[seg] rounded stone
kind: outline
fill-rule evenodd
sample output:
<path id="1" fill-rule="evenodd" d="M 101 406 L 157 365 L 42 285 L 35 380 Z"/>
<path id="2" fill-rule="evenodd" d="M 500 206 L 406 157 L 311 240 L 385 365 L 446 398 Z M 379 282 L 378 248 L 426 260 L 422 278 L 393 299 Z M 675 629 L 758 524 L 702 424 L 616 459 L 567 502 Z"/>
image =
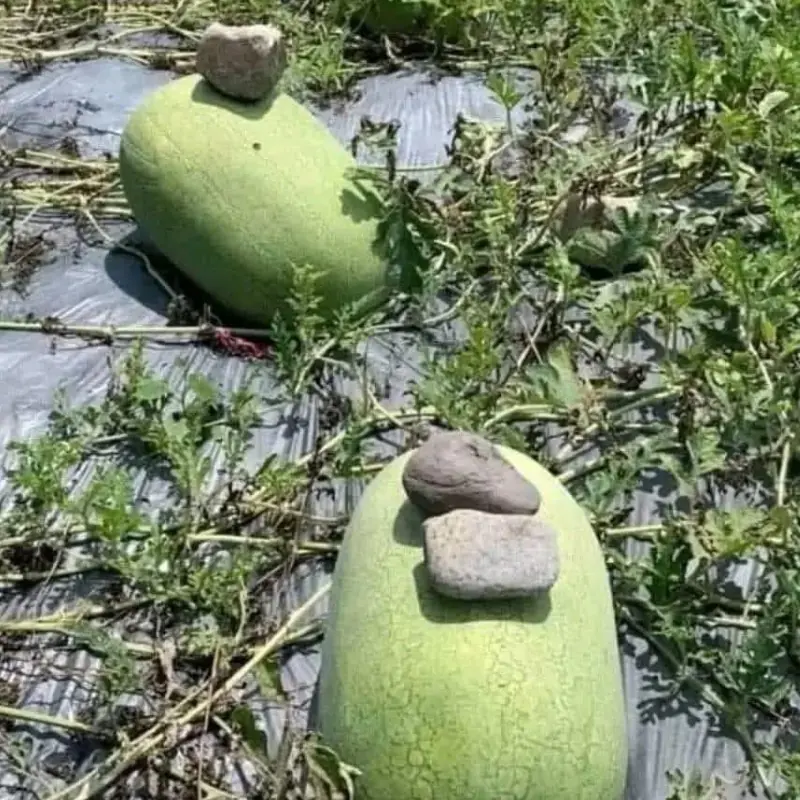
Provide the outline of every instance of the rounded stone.
<path id="1" fill-rule="evenodd" d="M 443 514 L 456 509 L 469 509 L 501 514 L 536 514 L 541 501 L 537 488 L 523 477 L 516 469 L 503 458 L 491 442 L 475 434 L 461 431 L 435 433 L 410 457 L 403 474 L 403 486 L 412 503 L 428 514 L 434 515 Z"/>

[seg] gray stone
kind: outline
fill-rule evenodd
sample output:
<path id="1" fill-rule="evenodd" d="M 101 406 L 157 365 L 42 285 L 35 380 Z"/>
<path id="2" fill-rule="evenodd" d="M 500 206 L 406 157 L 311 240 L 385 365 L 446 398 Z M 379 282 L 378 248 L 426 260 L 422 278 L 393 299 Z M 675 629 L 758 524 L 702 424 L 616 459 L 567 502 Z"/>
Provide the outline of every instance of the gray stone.
<path id="1" fill-rule="evenodd" d="M 196 57 L 196 70 L 218 91 L 235 99 L 247 101 L 256 101 L 266 97 L 274 90 L 287 65 L 287 50 L 281 32 L 272 25 L 228 26 L 213 22 L 205 31 L 198 46 Z"/>
<path id="2" fill-rule="evenodd" d="M 559 578 L 559 561 L 556 532 L 538 518 L 527 515 L 506 515 L 459 509 L 440 516 L 427 518 L 423 523 L 425 561 L 431 585 L 438 594 L 461 600 L 496 600 L 537 596 L 549 590 Z"/>
<path id="3" fill-rule="evenodd" d="M 435 515 L 462 508 L 504 514 L 536 514 L 540 505 L 539 491 L 513 467 L 488 440 L 469 432 L 445 432 L 432 435 L 409 459 L 403 473 L 402 482 L 409 499 L 425 513 Z"/>

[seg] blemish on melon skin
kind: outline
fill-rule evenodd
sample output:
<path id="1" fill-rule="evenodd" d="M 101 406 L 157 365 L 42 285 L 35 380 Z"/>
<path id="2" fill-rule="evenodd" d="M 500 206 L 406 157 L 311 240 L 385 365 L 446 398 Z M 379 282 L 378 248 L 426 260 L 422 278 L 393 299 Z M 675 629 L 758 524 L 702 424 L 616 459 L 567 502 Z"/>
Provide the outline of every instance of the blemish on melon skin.
<path id="1" fill-rule="evenodd" d="M 260 151 L 261 149 L 261 145 L 259 142 L 255 142 L 252 146 L 255 151 Z"/>

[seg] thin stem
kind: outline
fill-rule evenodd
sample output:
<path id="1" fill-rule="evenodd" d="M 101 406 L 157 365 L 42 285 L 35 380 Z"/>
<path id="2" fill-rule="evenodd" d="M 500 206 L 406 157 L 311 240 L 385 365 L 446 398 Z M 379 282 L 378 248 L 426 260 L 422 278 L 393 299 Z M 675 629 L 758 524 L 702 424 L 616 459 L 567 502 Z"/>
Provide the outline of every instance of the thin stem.
<path id="1" fill-rule="evenodd" d="M 142 758 L 162 748 L 168 736 L 169 730 L 179 729 L 195 721 L 227 695 L 258 665 L 283 645 L 297 623 L 314 608 L 316 604 L 326 596 L 330 589 L 329 584 L 318 590 L 291 615 L 275 634 L 253 653 L 250 659 L 209 696 L 194 705 L 184 701 L 176 708 L 175 715 L 164 722 L 170 726 L 158 725 L 142 734 L 75 783 L 50 796 L 47 800 L 66 800 L 70 798 L 77 800 L 91 800 L 106 790 L 125 772 Z M 188 709 L 179 713 L 178 709 L 185 705 Z"/>
<path id="2" fill-rule="evenodd" d="M 0 717 L 27 722 L 46 725 L 52 727 L 108 738 L 106 734 L 86 724 L 76 721 L 43 713 L 0 705 Z"/>
<path id="3" fill-rule="evenodd" d="M 606 529 L 603 534 L 606 538 L 613 539 L 635 538 L 647 541 L 653 541 L 664 529 L 662 524 L 650 524 L 648 525 L 629 526 Z"/>

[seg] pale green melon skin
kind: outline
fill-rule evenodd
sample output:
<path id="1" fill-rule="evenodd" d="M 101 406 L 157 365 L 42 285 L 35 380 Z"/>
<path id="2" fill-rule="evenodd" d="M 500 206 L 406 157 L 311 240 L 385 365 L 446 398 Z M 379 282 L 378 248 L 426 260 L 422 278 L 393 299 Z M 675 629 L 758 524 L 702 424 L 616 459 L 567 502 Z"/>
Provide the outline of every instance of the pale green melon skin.
<path id="1" fill-rule="evenodd" d="M 441 13 L 436 2 L 407 2 L 403 0 L 373 0 L 367 6 L 360 0 L 338 0 L 331 7 L 331 13 L 334 20 L 362 23 L 374 33 L 390 35 L 407 35 L 411 36 L 423 34 L 440 38 L 444 41 L 454 44 L 465 41 L 469 33 L 478 34 L 483 29 L 472 16 L 460 10 L 444 19 L 436 15 Z"/>
<path id="2" fill-rule="evenodd" d="M 353 301 L 370 309 L 389 294 L 393 286 L 377 242 L 378 209 L 374 200 L 365 196 L 345 174 L 356 162 L 331 133 L 302 106 L 282 92 L 255 104 L 235 102 L 220 95 L 198 74 L 177 79 L 152 93 L 131 115 L 122 134 L 119 169 L 125 196 L 141 229 L 177 268 L 218 303 L 241 318 L 257 325 L 269 325 L 277 309 L 288 315 L 286 303 L 296 265 L 310 264 L 327 272 L 316 286 L 323 299 L 322 313 L 327 315 Z"/>
<path id="3" fill-rule="evenodd" d="M 391 462 L 367 488 L 351 519 L 337 560 L 322 651 L 317 728 L 324 741 L 363 773 L 356 783 L 358 800 L 622 800 L 627 766 L 627 739 L 621 670 L 610 587 L 601 548 L 582 509 L 555 477 L 523 454 L 500 447 L 501 454 L 538 487 L 542 497 L 540 516 L 559 531 L 561 574 L 547 599 L 486 603 L 449 600 L 432 593 L 423 570 L 421 515 L 407 500 L 400 478 L 409 453 Z"/>

